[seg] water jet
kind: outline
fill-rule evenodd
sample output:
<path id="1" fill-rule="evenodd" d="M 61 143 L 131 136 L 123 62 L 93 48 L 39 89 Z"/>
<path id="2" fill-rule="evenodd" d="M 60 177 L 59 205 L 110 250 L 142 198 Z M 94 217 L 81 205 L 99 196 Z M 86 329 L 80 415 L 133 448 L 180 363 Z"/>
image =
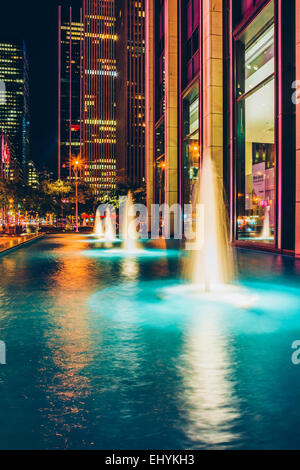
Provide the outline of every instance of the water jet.
<path id="1" fill-rule="evenodd" d="M 99 208 L 98 208 L 96 212 L 95 218 L 94 233 L 99 238 L 104 238 L 103 224 L 101 218 L 101 214 Z"/>
<path id="2" fill-rule="evenodd" d="M 135 219 L 134 210 L 134 206 L 132 194 L 129 190 L 126 200 L 123 217 L 123 227 L 122 234 L 123 244 L 122 246 L 125 252 L 131 253 L 140 251 L 137 244 L 138 234 L 136 230 L 136 226 L 133 227 Z"/>
<path id="3" fill-rule="evenodd" d="M 223 186 L 221 180 L 217 176 L 215 167 L 210 157 L 204 157 L 198 181 L 196 201 L 197 201 L 197 208 L 196 235 L 194 245 L 195 249 L 190 252 L 188 267 L 187 276 L 194 286 L 198 286 L 198 289 L 208 292 L 214 289 L 214 286 L 222 286 L 231 283 L 234 279 L 235 268 L 233 255 L 228 240 L 228 228 L 226 211 L 223 193 Z M 199 211 L 202 211 L 202 216 L 199 215 Z"/>

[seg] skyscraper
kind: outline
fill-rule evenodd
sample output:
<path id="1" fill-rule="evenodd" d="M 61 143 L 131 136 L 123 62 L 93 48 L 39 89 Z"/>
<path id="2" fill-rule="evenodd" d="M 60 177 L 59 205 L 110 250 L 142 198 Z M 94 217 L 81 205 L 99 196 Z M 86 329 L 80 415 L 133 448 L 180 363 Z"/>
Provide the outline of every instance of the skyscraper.
<path id="1" fill-rule="evenodd" d="M 15 155 L 24 170 L 25 170 L 28 157 L 29 147 L 29 120 L 28 97 L 29 92 L 28 83 L 28 64 L 25 43 L 22 41 L 0 41 L 0 81 L 1 85 L 0 90 L 0 128 L 9 138 L 14 149 Z"/>
<path id="2" fill-rule="evenodd" d="M 83 33 L 82 14 L 82 9 L 75 10 L 71 8 L 63 9 L 59 6 L 59 29 L 58 27 L 59 35 L 58 41 L 59 47 L 59 60 L 58 67 L 59 71 L 58 84 L 58 139 L 59 143 L 58 148 L 58 178 L 70 176 L 71 167 L 68 164 L 71 159 L 72 155 L 78 155 L 81 150 L 81 136 L 82 86 L 81 78 Z"/>
<path id="3" fill-rule="evenodd" d="M 116 111 L 117 121 L 117 165 L 118 173 L 125 176 L 130 183 L 141 184 L 145 177 L 145 0 L 135 2 L 128 0 L 116 0 L 116 27 L 118 38 L 116 50 L 116 55 L 118 75 L 116 82 L 117 107 Z"/>
<path id="4" fill-rule="evenodd" d="M 92 188 L 96 195 L 115 187 L 116 171 L 116 117 L 115 80 L 117 76 L 115 52 L 117 38 L 115 30 L 115 0 L 83 0 L 83 20 L 84 30 L 83 53 L 83 111 L 82 134 L 83 139 L 82 156 L 85 162 L 85 180 Z"/>

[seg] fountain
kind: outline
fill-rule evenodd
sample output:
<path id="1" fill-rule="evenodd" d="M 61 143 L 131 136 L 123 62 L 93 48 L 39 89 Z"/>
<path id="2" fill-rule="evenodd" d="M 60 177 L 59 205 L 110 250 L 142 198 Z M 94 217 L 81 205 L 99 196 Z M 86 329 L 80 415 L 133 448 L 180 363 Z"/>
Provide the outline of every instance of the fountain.
<path id="1" fill-rule="evenodd" d="M 197 219 L 195 246 L 195 250 L 191 251 L 187 275 L 191 282 L 201 290 L 210 291 L 230 283 L 234 280 L 235 274 L 234 259 L 228 241 L 228 226 L 223 194 L 223 187 L 222 182 L 218 180 L 213 163 L 209 157 L 205 157 L 203 163 L 197 189 L 197 205 L 203 212 L 203 217 Z"/>
<path id="2" fill-rule="evenodd" d="M 104 224 L 104 237 L 105 241 L 112 242 L 116 240 L 115 232 L 111 217 L 111 213 L 109 208 L 107 208 L 106 211 L 106 216 Z"/>
<path id="3" fill-rule="evenodd" d="M 179 294 L 196 297 L 198 301 L 235 305 L 240 308 L 249 308 L 256 301 L 256 297 L 252 296 L 244 289 L 234 283 L 236 276 L 235 262 L 228 238 L 228 224 L 224 199 L 222 182 L 218 180 L 217 174 L 213 162 L 207 156 L 203 161 L 198 182 L 196 202 L 197 200 L 196 234 L 193 248 L 189 253 L 184 271 L 185 276 L 190 282 L 184 285 L 163 289 L 161 295 L 163 297 L 175 296 Z"/>
<path id="4" fill-rule="evenodd" d="M 264 215 L 264 221 L 263 228 L 261 234 L 261 238 L 264 239 L 272 239 L 272 235 L 270 229 L 270 206 L 266 206 L 265 208 Z"/>
<path id="5" fill-rule="evenodd" d="M 123 228 L 122 232 L 123 244 L 123 249 L 127 252 L 134 252 L 138 251 L 137 242 L 138 234 L 135 227 L 133 227 L 135 218 L 133 208 L 133 204 L 134 206 L 132 195 L 129 190 L 126 200 L 125 206 L 123 210 Z"/>
<path id="6" fill-rule="evenodd" d="M 97 235 L 98 238 L 104 238 L 103 224 L 102 223 L 100 211 L 97 209 L 95 217 L 94 234 Z"/>

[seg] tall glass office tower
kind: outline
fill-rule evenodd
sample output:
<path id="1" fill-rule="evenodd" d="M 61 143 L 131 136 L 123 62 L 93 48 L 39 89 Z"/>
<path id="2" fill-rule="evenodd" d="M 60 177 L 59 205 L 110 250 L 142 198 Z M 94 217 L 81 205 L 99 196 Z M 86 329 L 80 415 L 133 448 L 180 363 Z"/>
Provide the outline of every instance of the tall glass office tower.
<path id="1" fill-rule="evenodd" d="M 29 115 L 28 98 L 29 94 L 28 79 L 28 64 L 25 43 L 22 41 L 0 41 L 0 130 L 8 136 L 13 147 L 15 155 L 24 171 L 29 150 Z"/>
<path id="2" fill-rule="evenodd" d="M 66 9 L 59 8 L 59 36 L 58 40 L 59 48 L 59 59 L 58 68 L 59 72 L 58 83 L 58 139 L 59 143 L 58 150 L 58 178 L 70 176 L 71 169 L 69 163 L 73 155 L 76 156 L 81 153 L 82 129 L 81 131 L 82 95 L 82 57 L 83 35 L 82 13 L 81 9 L 76 10 L 71 7 Z"/>
<path id="3" fill-rule="evenodd" d="M 83 141 L 82 156 L 85 162 L 85 180 L 92 188 L 96 195 L 100 195 L 104 191 L 114 188 L 116 183 L 116 115 L 115 80 L 117 76 L 115 52 L 117 37 L 115 30 L 115 0 L 83 0 L 83 21 L 84 29 L 83 52 Z"/>
<path id="4" fill-rule="evenodd" d="M 139 185 L 144 181 L 145 177 L 145 0 L 134 2 L 128 0 L 116 0 L 116 28 L 118 37 L 116 53 L 118 76 L 116 82 L 117 110 L 117 167 L 119 175 L 125 177 L 128 182 Z"/>

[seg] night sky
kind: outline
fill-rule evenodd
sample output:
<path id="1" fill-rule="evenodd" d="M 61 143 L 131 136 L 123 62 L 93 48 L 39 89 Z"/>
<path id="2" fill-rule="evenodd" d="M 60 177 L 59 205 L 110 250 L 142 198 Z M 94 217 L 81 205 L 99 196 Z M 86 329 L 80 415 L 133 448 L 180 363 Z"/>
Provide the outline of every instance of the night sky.
<path id="1" fill-rule="evenodd" d="M 30 159 L 35 161 L 40 170 L 44 165 L 56 171 L 57 163 L 57 104 L 58 46 L 57 42 L 58 32 L 58 5 L 78 7 L 82 5 L 82 0 L 50 0 L 46 1 L 28 0 L 17 0 L 8 2 L 7 0 L 1 2 L 0 10 L 1 14 L 0 39 L 24 39 L 26 44 L 29 62 L 30 107 L 31 123 L 30 150 Z"/>

